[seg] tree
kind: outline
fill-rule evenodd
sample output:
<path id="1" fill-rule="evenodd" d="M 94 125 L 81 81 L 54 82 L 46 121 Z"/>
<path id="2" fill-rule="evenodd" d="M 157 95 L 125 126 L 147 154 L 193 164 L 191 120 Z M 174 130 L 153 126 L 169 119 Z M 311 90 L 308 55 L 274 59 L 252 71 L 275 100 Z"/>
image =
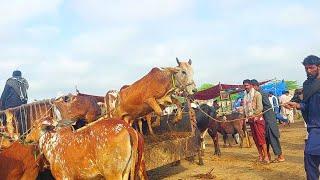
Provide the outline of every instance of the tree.
<path id="1" fill-rule="evenodd" d="M 287 86 L 288 90 L 294 90 L 299 88 L 299 84 L 298 86 L 297 81 L 293 81 L 287 80 L 289 81 L 285 81 L 285 82 Z"/>
<path id="2" fill-rule="evenodd" d="M 210 88 L 214 86 L 213 84 L 209 83 L 205 83 L 203 84 L 196 90 L 201 91 L 202 91 Z"/>

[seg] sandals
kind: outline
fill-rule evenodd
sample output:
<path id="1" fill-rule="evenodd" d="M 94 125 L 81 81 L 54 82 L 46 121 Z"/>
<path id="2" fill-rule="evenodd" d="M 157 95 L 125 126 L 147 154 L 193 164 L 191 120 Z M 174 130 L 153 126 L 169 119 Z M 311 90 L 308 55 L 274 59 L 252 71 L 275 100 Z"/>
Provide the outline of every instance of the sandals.
<path id="1" fill-rule="evenodd" d="M 285 161 L 285 159 L 281 159 L 277 158 L 273 160 L 272 159 L 271 163 L 280 163 Z"/>

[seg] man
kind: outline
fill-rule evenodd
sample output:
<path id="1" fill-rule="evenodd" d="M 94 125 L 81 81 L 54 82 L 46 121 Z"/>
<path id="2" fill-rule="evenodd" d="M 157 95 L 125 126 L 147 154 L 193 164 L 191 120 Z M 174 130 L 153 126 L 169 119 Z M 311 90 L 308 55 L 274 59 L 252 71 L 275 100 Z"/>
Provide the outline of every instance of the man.
<path id="1" fill-rule="evenodd" d="M 250 125 L 252 136 L 256 145 L 259 155 L 259 161 L 262 162 L 269 163 L 270 161 L 267 154 L 267 147 L 265 137 L 265 122 L 261 114 L 263 109 L 262 101 L 262 97 L 260 93 L 254 89 L 252 85 L 250 80 L 247 79 L 243 81 L 243 85 L 245 90 L 245 94 L 243 99 L 243 103 L 244 111 Z"/>
<path id="2" fill-rule="evenodd" d="M 275 113 L 279 111 L 279 103 L 277 97 L 275 96 L 274 95 L 272 91 L 271 90 L 268 94 L 268 98 L 271 105 Z"/>
<path id="3" fill-rule="evenodd" d="M 22 78 L 22 74 L 20 70 L 15 70 L 12 75 L 12 77 L 7 80 L 3 91 L 1 97 L 0 105 L 0 109 L 3 110 L 10 108 L 16 107 L 27 103 L 28 98 L 27 94 L 27 90 L 29 87 L 28 83 L 26 79 Z M 23 133 L 24 135 L 27 130 L 27 125 L 24 115 L 23 117 L 24 111 L 21 109 L 20 111 L 16 111 L 15 114 L 16 119 L 18 122 L 19 131 L 22 136 Z M 7 124 L 5 117 L 4 120 L 3 125 Z"/>
<path id="4" fill-rule="evenodd" d="M 12 77 L 8 79 L 6 83 L 3 91 L 1 97 L 1 109 L 4 110 L 10 108 L 19 106 L 23 104 L 26 104 L 28 99 L 27 92 L 27 90 L 29 87 L 28 83 L 26 79 L 22 78 L 22 74 L 21 71 L 17 70 L 13 72 Z"/>
<path id="5" fill-rule="evenodd" d="M 319 104 L 320 100 L 320 58 L 314 55 L 310 55 L 304 59 L 302 64 L 304 65 L 307 76 L 307 80 L 303 84 L 303 99 L 300 103 L 294 102 L 290 102 L 284 106 L 290 108 L 294 108 L 301 109 L 303 117 L 307 125 L 307 130 L 309 134 L 305 146 L 304 155 L 304 159 L 306 175 L 308 180 L 318 180 L 319 178 L 320 170 L 319 172 L 320 158 L 320 108 Z"/>
<path id="6" fill-rule="evenodd" d="M 285 161 L 285 159 L 282 153 L 281 147 L 279 139 L 280 135 L 279 129 L 277 123 L 275 112 L 274 112 L 269 100 L 268 94 L 261 91 L 259 86 L 259 82 L 257 80 L 253 79 L 251 82 L 255 90 L 261 93 L 262 97 L 263 111 L 264 112 L 263 117 L 265 121 L 265 133 L 267 148 L 267 154 L 269 159 L 271 159 L 270 150 L 270 144 L 272 148 L 274 153 L 277 157 L 271 162 L 281 162 Z"/>
<path id="7" fill-rule="evenodd" d="M 282 125 L 286 125 L 288 123 L 288 119 L 280 114 L 279 102 L 277 97 L 275 96 L 274 96 L 273 92 L 270 91 L 269 94 L 269 101 L 272 107 L 274 112 L 275 112 L 275 116 L 278 121 L 279 119 L 279 121 Z"/>
<path id="8" fill-rule="evenodd" d="M 293 109 L 291 108 L 287 108 L 283 106 L 281 108 L 281 113 L 283 117 L 288 119 L 289 121 L 289 123 L 294 123 L 293 113 Z M 283 93 L 280 97 L 279 100 L 280 104 L 284 104 L 288 102 L 291 102 L 289 101 L 293 98 L 289 95 L 289 91 L 283 91 Z"/>

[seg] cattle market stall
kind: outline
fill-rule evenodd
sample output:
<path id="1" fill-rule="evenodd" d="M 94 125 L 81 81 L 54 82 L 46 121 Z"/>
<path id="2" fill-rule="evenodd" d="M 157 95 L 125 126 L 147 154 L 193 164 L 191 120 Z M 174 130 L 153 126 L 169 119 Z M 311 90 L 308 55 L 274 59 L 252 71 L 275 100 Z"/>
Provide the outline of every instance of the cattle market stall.
<path id="1" fill-rule="evenodd" d="M 183 116 L 182 120 L 175 124 L 172 123 L 173 115 L 162 116 L 160 122 L 160 126 L 153 128 L 155 134 L 154 136 L 150 135 L 145 137 L 145 152 L 144 154 L 146 165 L 147 170 L 151 170 L 186 158 L 193 157 L 199 154 L 200 146 L 200 136 L 199 132 L 196 127 L 196 123 L 195 114 L 192 108 L 190 108 L 190 102 L 188 102 L 188 108 L 184 108 Z M 199 156 L 199 164 L 204 164 L 200 156 Z"/>

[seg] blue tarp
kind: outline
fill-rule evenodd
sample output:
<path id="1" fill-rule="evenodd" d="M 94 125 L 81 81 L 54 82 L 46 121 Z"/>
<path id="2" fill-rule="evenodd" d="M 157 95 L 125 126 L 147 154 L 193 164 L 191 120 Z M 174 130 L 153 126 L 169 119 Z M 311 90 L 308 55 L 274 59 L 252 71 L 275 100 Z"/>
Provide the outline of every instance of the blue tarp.
<path id="1" fill-rule="evenodd" d="M 287 86 L 284 80 L 280 81 L 274 80 L 276 81 L 271 81 L 261 86 L 262 91 L 267 92 L 265 93 L 273 92 L 275 96 L 279 96 L 282 95 L 282 92 L 288 90 L 287 87 Z"/>

